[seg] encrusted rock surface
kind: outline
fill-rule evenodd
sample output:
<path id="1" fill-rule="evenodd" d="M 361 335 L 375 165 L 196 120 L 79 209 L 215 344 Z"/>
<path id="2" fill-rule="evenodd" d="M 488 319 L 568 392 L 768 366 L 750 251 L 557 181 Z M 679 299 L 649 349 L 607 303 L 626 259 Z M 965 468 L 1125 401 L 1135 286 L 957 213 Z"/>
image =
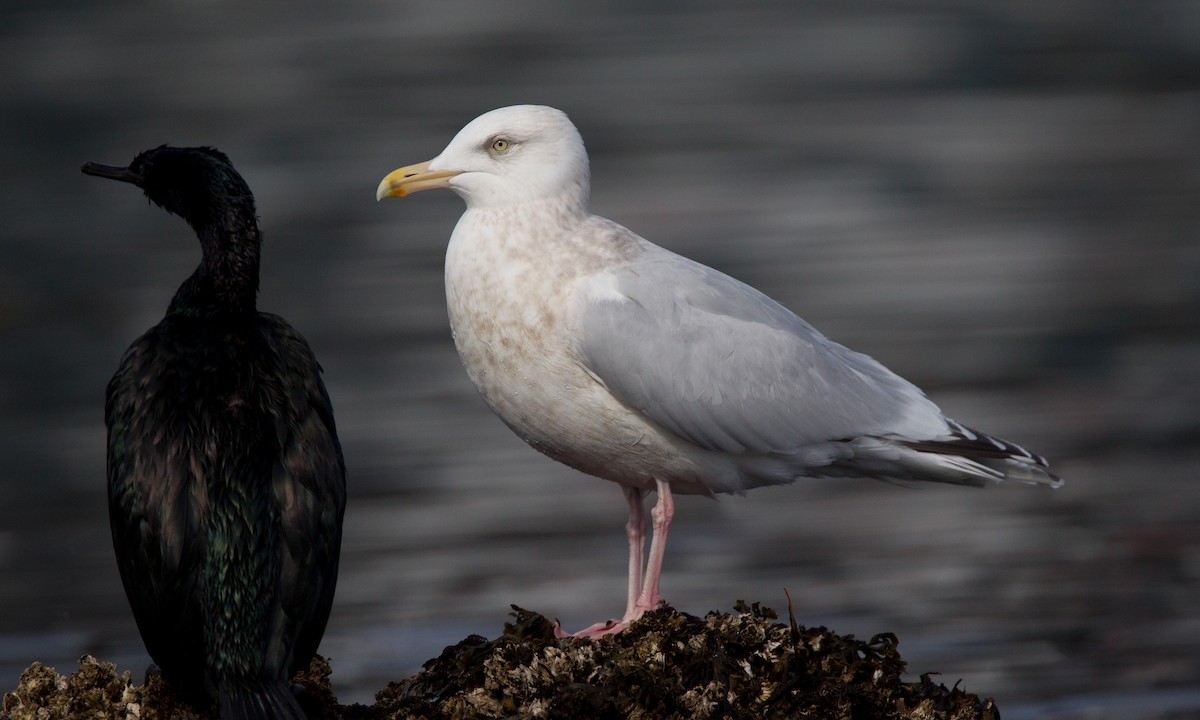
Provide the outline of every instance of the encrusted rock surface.
<path id="1" fill-rule="evenodd" d="M 904 665 L 894 636 L 882 633 L 869 641 L 779 622 L 771 609 L 739 602 L 731 614 L 712 613 L 700 618 L 663 606 L 619 635 L 597 641 L 555 640 L 552 625 L 544 616 L 514 607 L 513 619 L 495 641 L 473 635 L 446 649 L 411 678 L 391 683 L 376 695 L 375 706 L 338 705 L 329 685 L 330 665 L 320 656 L 297 679 L 301 703 L 312 720 L 465 720 L 478 718 L 619 719 L 827 719 L 910 718 L 924 720 L 998 720 L 1000 715 L 993 701 L 933 682 L 924 674 L 917 683 L 902 680 Z M 160 677 L 152 677 L 145 686 L 134 685 L 129 672 L 118 674 L 114 665 L 84 656 L 77 671 L 66 678 L 36 662 L 23 673 L 17 688 L 3 697 L 3 717 L 24 720 L 94 719 L 203 720 L 217 717 L 213 708 L 201 711 L 179 703 Z"/>

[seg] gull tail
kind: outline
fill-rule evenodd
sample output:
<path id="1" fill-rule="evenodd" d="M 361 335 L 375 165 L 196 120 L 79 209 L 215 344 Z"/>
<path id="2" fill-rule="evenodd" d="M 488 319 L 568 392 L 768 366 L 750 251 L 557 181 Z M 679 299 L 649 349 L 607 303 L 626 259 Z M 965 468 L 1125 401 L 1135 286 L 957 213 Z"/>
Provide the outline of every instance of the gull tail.
<path id="1" fill-rule="evenodd" d="M 308 720 L 287 683 L 281 680 L 228 680 L 221 683 L 219 691 L 220 720 Z"/>
<path id="2" fill-rule="evenodd" d="M 925 471 L 919 479 L 960 484 L 981 486 L 990 482 L 1008 480 L 1059 488 L 1064 481 L 1051 472 L 1045 458 L 1035 454 L 1016 444 L 981 433 L 947 418 L 950 435 L 928 440 L 897 440 L 891 441 L 906 450 L 901 461 L 912 469 Z"/>

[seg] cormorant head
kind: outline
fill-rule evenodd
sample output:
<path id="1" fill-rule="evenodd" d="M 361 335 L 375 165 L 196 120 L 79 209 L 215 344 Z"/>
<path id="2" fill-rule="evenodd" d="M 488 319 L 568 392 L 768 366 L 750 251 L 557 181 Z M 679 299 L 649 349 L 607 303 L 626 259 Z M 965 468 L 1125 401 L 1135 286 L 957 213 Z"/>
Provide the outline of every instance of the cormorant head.
<path id="1" fill-rule="evenodd" d="M 163 145 L 138 154 L 128 167 L 117 167 L 88 162 L 81 167 L 82 173 L 131 183 L 141 188 L 151 201 L 171 213 L 181 217 L 197 230 L 218 221 L 220 214 L 231 211 L 255 213 L 254 200 L 250 189 L 225 154 L 212 147 L 179 148 Z"/>

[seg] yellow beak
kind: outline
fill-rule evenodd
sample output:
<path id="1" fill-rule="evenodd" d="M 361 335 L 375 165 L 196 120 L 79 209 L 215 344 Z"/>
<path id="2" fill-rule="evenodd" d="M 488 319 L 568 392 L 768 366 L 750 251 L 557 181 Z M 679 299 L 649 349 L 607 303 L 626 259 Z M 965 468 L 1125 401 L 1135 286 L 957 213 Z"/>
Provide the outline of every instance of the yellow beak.
<path id="1" fill-rule="evenodd" d="M 458 175 L 460 171 L 447 170 L 433 171 L 428 170 L 431 160 L 421 163 L 403 167 L 396 170 L 385 176 L 378 186 L 376 195 L 377 201 L 389 196 L 403 197 L 408 194 L 430 189 L 449 187 L 449 178 Z"/>

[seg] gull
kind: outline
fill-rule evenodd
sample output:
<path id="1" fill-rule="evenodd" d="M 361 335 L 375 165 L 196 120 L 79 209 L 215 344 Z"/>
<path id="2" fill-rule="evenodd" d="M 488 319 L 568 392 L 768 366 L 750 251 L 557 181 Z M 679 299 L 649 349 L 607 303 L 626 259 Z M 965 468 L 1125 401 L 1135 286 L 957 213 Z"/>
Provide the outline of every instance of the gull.
<path id="1" fill-rule="evenodd" d="M 458 194 L 467 205 L 449 240 L 445 264 L 447 306 L 453 338 L 467 373 L 490 408 L 527 444 L 563 464 L 620 485 L 628 505 L 629 572 L 625 615 L 573 633 L 588 638 L 619 632 L 661 602 L 660 577 L 676 494 L 735 494 L 804 477 L 857 477 L 979 486 L 1007 479 L 1052 487 L 1061 484 L 1044 459 L 1015 444 L 980 433 L 944 416 L 922 391 L 871 358 L 832 341 L 782 305 L 740 281 L 653 244 L 615 222 L 589 213 L 590 168 L 582 137 L 564 112 L 546 106 L 520 105 L 493 110 L 468 123 L 435 159 L 391 171 L 378 185 L 377 199 L 444 187 Z M 656 492 L 647 555 L 645 495 Z"/>

